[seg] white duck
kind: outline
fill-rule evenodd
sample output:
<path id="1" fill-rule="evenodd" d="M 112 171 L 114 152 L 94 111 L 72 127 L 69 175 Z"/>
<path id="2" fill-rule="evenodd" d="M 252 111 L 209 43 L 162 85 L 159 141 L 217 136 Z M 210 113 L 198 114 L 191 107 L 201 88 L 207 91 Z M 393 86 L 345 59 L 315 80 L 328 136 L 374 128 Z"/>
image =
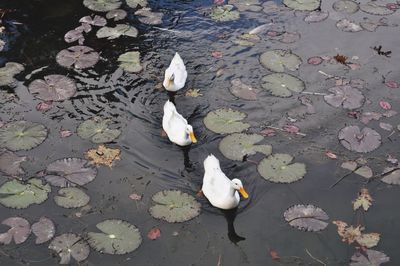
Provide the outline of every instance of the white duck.
<path id="1" fill-rule="evenodd" d="M 186 68 L 182 59 L 178 53 L 175 53 L 175 55 L 172 60 L 169 66 L 165 71 L 164 82 L 163 80 L 163 85 L 167 91 L 171 91 L 174 92 L 184 87 L 187 77 L 187 73 Z"/>
<path id="2" fill-rule="evenodd" d="M 214 206 L 221 209 L 232 209 L 238 206 L 240 199 L 239 192 L 246 200 L 249 196 L 243 187 L 242 182 L 238 179 L 234 179 L 230 180 L 221 170 L 219 160 L 215 156 L 211 154 L 204 161 L 204 165 L 205 173 L 203 179 L 202 191 L 205 196 L 210 202 Z"/>
<path id="3" fill-rule="evenodd" d="M 196 143 L 197 141 L 194 134 L 192 126 L 188 124 L 187 120 L 180 114 L 178 113 L 174 104 L 168 100 L 164 106 L 164 112 L 162 124 L 163 128 L 167 135 L 170 141 L 178 145 L 182 146 L 186 146 L 192 143 Z"/>

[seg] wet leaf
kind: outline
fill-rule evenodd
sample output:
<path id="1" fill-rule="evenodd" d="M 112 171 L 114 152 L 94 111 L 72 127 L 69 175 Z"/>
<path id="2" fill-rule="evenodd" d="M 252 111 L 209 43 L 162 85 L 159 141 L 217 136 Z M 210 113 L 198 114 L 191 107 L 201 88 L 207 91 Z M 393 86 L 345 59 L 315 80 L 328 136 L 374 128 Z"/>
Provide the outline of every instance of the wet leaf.
<path id="1" fill-rule="evenodd" d="M 301 163 L 290 163 L 293 161 L 293 157 L 288 154 L 274 154 L 260 161 L 258 165 L 257 169 L 260 175 L 265 179 L 272 182 L 279 183 L 290 183 L 294 182 L 303 178 L 306 173 L 306 168 L 305 164 Z"/>
<path id="2" fill-rule="evenodd" d="M 15 83 L 18 81 L 13 77 L 16 75 L 23 71 L 24 71 L 24 66 L 18 63 L 12 62 L 7 62 L 4 67 L 1 67 L 0 70 L 0 86 L 15 86 Z"/>
<path id="3" fill-rule="evenodd" d="M 125 24 L 118 24 L 114 27 L 106 27 L 106 26 L 101 28 L 97 31 L 96 36 L 99 38 L 106 38 L 109 40 L 115 39 L 120 37 L 121 36 L 137 37 L 138 33 L 137 29 L 135 27 Z"/>
<path id="4" fill-rule="evenodd" d="M 113 19 L 114 21 L 118 21 L 123 19 L 127 16 L 127 12 L 125 10 L 121 9 L 114 9 L 116 10 L 112 10 L 107 13 L 106 16 L 107 19 Z"/>
<path id="5" fill-rule="evenodd" d="M 344 13 L 348 14 L 352 14 L 355 13 L 359 10 L 359 6 L 356 2 L 348 0 L 340 0 L 335 2 L 334 2 L 333 6 L 332 6 L 335 11 Z"/>
<path id="6" fill-rule="evenodd" d="M 86 46 L 73 46 L 59 52 L 56 57 L 56 62 L 62 66 L 69 68 L 69 67 L 73 67 L 77 69 L 82 69 L 89 68 L 93 66 L 98 62 L 99 58 L 99 54 L 91 48 Z"/>
<path id="7" fill-rule="evenodd" d="M 263 136 L 256 134 L 250 134 L 236 133 L 227 136 L 223 138 L 219 144 L 219 148 L 222 154 L 227 158 L 233 160 L 242 161 L 244 157 L 256 154 L 258 152 L 265 154 L 267 156 L 272 153 L 272 145 L 255 145 L 264 139 Z"/>
<path id="8" fill-rule="evenodd" d="M 236 20 L 240 18 L 240 13 L 237 11 L 232 9 L 235 7 L 232 5 L 222 5 L 220 6 L 216 6 L 212 9 L 211 16 L 212 19 L 219 22 L 223 22 Z"/>
<path id="9" fill-rule="evenodd" d="M 396 185 L 400 185 L 400 169 L 398 169 L 391 167 L 386 167 L 382 173 L 383 177 L 381 180 L 383 182 L 389 184 Z"/>
<path id="10" fill-rule="evenodd" d="M 147 236 L 150 240 L 154 240 L 160 237 L 161 236 L 161 232 L 159 228 L 155 227 L 154 227 L 148 232 Z"/>
<path id="11" fill-rule="evenodd" d="M 363 234 L 359 237 L 356 239 L 357 243 L 364 247 L 369 248 L 373 247 L 377 245 L 380 239 L 380 234 L 376 233 L 370 233 L 366 234 Z"/>
<path id="12" fill-rule="evenodd" d="M 121 5 L 122 4 L 120 0 L 84 0 L 83 3 L 88 9 L 95 11 L 102 12 L 106 12 L 111 10 L 118 9 Z"/>
<path id="13" fill-rule="evenodd" d="M 81 23 L 81 26 L 78 26 L 78 27 L 73 30 L 75 30 L 83 33 L 83 32 L 87 33 L 91 31 L 92 30 L 92 26 L 88 23 Z"/>
<path id="14" fill-rule="evenodd" d="M 115 149 L 109 148 L 103 145 L 99 145 L 97 149 L 92 149 L 88 150 L 85 154 L 86 156 L 92 164 L 97 165 L 103 165 L 107 166 L 111 168 L 116 160 L 120 160 L 120 156 L 121 152 L 119 148 Z"/>
<path id="15" fill-rule="evenodd" d="M 268 137 L 274 136 L 276 135 L 276 131 L 275 130 L 270 128 L 265 128 L 267 129 L 263 129 L 260 133 L 261 134 Z"/>
<path id="16" fill-rule="evenodd" d="M 133 225 L 125 221 L 114 219 L 108 219 L 110 220 L 105 220 L 97 224 L 96 227 L 103 233 L 89 232 L 88 235 L 88 241 L 90 246 L 97 251 L 101 253 L 110 254 L 120 254 L 118 255 L 129 253 L 135 250 L 141 245 L 142 239 L 139 229 Z"/>
<path id="17" fill-rule="evenodd" d="M 188 194 L 178 190 L 163 190 L 153 195 L 152 199 L 155 204 L 149 210 L 150 214 L 155 218 L 164 220 L 171 223 L 184 222 L 192 219 L 196 217 L 200 214 L 201 205 L 196 201 L 194 197 Z"/>
<path id="18" fill-rule="evenodd" d="M 315 23 L 323 21 L 329 17 L 329 12 L 327 11 L 311 11 L 304 19 L 304 21 L 308 23 Z"/>
<path id="19" fill-rule="evenodd" d="M 19 156 L 16 154 L 12 152 L 5 149 L 0 149 L 0 172 L 8 176 L 12 176 L 16 177 L 17 176 L 24 175 L 25 171 L 21 168 L 21 163 L 25 161 L 26 161 L 27 157 L 25 156 Z"/>
<path id="20" fill-rule="evenodd" d="M 372 204 L 373 199 L 372 198 L 369 193 L 368 189 L 364 188 L 362 188 L 356 200 L 354 201 L 353 202 L 353 210 L 356 210 L 360 208 L 361 207 L 365 210 L 363 211 L 368 211 L 369 208 Z"/>
<path id="21" fill-rule="evenodd" d="M 18 209 L 28 208 L 27 207 L 33 204 L 39 204 L 43 202 L 48 198 L 48 194 L 51 190 L 51 187 L 47 184 L 43 185 L 41 180 L 33 178 L 24 183 L 15 179 L 2 184 L 0 188 L 0 203 L 6 207 Z"/>
<path id="22" fill-rule="evenodd" d="M 393 130 L 393 126 L 392 125 L 388 123 L 380 122 L 379 124 L 380 128 L 381 128 L 387 131 L 391 131 Z"/>
<path id="23" fill-rule="evenodd" d="M 135 12 L 135 15 L 139 16 L 139 21 L 145 24 L 152 25 L 157 25 L 162 24 L 163 14 L 164 13 L 158 12 L 152 12 L 150 8 L 143 8 Z"/>
<path id="24" fill-rule="evenodd" d="M 19 217 L 12 217 L 5 219 L 1 224 L 9 226 L 10 228 L 7 232 L 3 233 L 0 234 L 0 243 L 6 245 L 10 244 L 13 239 L 15 243 L 16 244 L 20 244 L 25 242 L 29 236 L 31 232 L 31 228 L 29 223 L 26 219 Z"/>
<path id="25" fill-rule="evenodd" d="M 36 236 L 36 240 L 35 242 L 36 244 L 40 244 L 44 243 L 48 241 L 54 237 L 56 231 L 55 228 L 53 221 L 46 217 L 42 216 L 43 217 L 40 217 L 39 221 L 33 224 L 32 227 L 32 231 L 35 236 Z"/>
<path id="26" fill-rule="evenodd" d="M 133 194 L 129 195 L 129 198 L 136 201 L 140 201 L 142 199 L 142 195 L 137 194 L 135 193 L 131 193 Z"/>
<path id="27" fill-rule="evenodd" d="M 283 3 L 288 7 L 295 10 L 306 11 L 313 11 L 319 8 L 322 1 L 318 0 L 283 0 Z"/>
<path id="28" fill-rule="evenodd" d="M 341 19 L 336 23 L 336 27 L 341 30 L 345 32 L 358 32 L 363 30 L 361 26 L 358 24 L 354 23 L 354 22 L 347 19 Z"/>
<path id="29" fill-rule="evenodd" d="M 394 13 L 394 10 L 389 9 L 386 5 L 387 4 L 381 4 L 375 1 L 373 1 L 369 2 L 360 4 L 360 10 L 364 12 L 369 14 L 376 15 L 385 16 Z"/>
<path id="30" fill-rule="evenodd" d="M 127 52 L 119 56 L 117 61 L 120 62 L 120 67 L 126 71 L 128 72 L 137 73 L 143 70 L 143 68 L 140 63 L 140 52 L 136 51 L 129 51 L 131 52 Z"/>
<path id="31" fill-rule="evenodd" d="M 92 18 L 91 16 L 87 16 L 83 17 L 79 20 L 79 22 L 84 23 L 95 26 L 99 26 L 101 27 L 106 25 L 107 23 L 106 19 L 104 17 L 97 15 L 96 15 Z M 111 12 L 110 10 L 109 14 Z"/>
<path id="32" fill-rule="evenodd" d="M 14 121 L 6 124 L 0 128 L 0 147 L 6 148 L 12 151 L 29 150 L 41 144 L 47 137 L 47 129 L 41 124 L 31 122 L 27 121 Z"/>
<path id="33" fill-rule="evenodd" d="M 344 243 L 345 242 L 351 244 L 355 242 L 362 246 L 363 247 L 370 248 L 377 245 L 380 239 L 380 235 L 377 233 L 368 233 L 366 234 L 361 232 L 365 229 L 360 224 L 356 227 L 352 226 L 348 226 L 346 222 L 340 221 L 333 221 L 333 224 L 337 225 L 338 229 L 338 233 Z"/>
<path id="34" fill-rule="evenodd" d="M 327 157 L 331 158 L 332 159 L 337 159 L 337 155 L 332 152 L 329 151 L 325 153 Z"/>
<path id="35" fill-rule="evenodd" d="M 147 0 L 126 0 L 127 5 L 132 8 L 135 8 L 139 6 L 144 7 L 146 7 L 148 4 Z"/>
<path id="36" fill-rule="evenodd" d="M 71 233 L 66 233 L 61 235 L 54 238 L 50 244 L 48 248 L 56 252 L 56 253 L 60 258 L 59 264 L 70 264 L 71 258 L 72 257 L 78 262 L 85 260 L 89 256 L 90 250 L 89 246 L 85 240 L 79 236 L 75 234 Z"/>
<path id="37" fill-rule="evenodd" d="M 204 95 L 201 92 L 200 94 L 200 89 L 188 89 L 190 90 L 186 91 L 185 96 L 187 97 L 191 97 L 196 98 Z"/>
<path id="38" fill-rule="evenodd" d="M 290 51 L 284 50 L 272 50 L 270 51 L 264 52 L 260 57 L 260 61 L 263 66 L 268 69 L 274 72 L 284 72 L 288 70 L 293 71 L 297 70 L 302 62 L 301 58 L 295 54 L 291 53 Z"/>
<path id="39" fill-rule="evenodd" d="M 210 130 L 216 133 L 222 134 L 227 133 L 227 134 L 241 132 L 249 128 L 250 125 L 241 121 L 246 117 L 246 114 L 235 110 L 229 109 L 217 109 L 207 114 L 203 121 L 206 127 Z"/>
<path id="40" fill-rule="evenodd" d="M 346 65 L 346 61 L 348 58 L 347 56 L 338 54 L 333 57 L 338 63 L 340 63 Z"/>
<path id="41" fill-rule="evenodd" d="M 328 223 L 325 221 L 329 219 L 329 217 L 324 210 L 313 205 L 294 205 L 286 210 L 284 214 L 285 220 L 292 226 L 300 230 L 306 231 L 310 231 L 314 232 L 323 230 L 327 227 Z"/>
<path id="42" fill-rule="evenodd" d="M 53 107 L 52 101 L 49 101 L 45 102 L 40 102 L 40 103 L 36 105 L 36 110 L 41 112 L 45 112 L 49 110 Z"/>
<path id="43" fill-rule="evenodd" d="M 356 251 L 356 253 L 351 257 L 351 261 L 350 266 L 379 266 L 382 264 L 390 261 L 390 259 L 387 255 L 382 252 L 374 250 L 368 249 L 365 252 L 361 253 L 360 251 Z"/>
<path id="44" fill-rule="evenodd" d="M 61 188 L 58 192 L 58 196 L 57 194 L 54 198 L 55 202 L 58 206 L 65 208 L 78 208 L 84 206 L 88 204 L 90 200 L 90 197 L 82 190 L 78 188 L 74 187 L 69 187 L 67 188 Z"/>
<path id="45" fill-rule="evenodd" d="M 372 169 L 369 167 L 365 165 L 364 165 L 360 167 L 354 172 L 354 173 L 361 176 L 366 178 L 368 179 L 372 177 L 373 175 Z"/>
<path id="46" fill-rule="evenodd" d="M 354 171 L 357 167 L 357 162 L 353 161 L 345 161 L 347 162 L 343 162 L 341 165 L 341 168 L 346 169 L 352 171 Z"/>
<path id="47" fill-rule="evenodd" d="M 84 40 L 84 36 L 83 35 L 82 30 L 78 29 L 74 29 L 67 32 L 64 36 L 64 38 L 65 42 L 70 43 L 77 41 L 80 43 L 78 44 L 83 44 Z"/>
<path id="48" fill-rule="evenodd" d="M 305 89 L 305 85 L 303 81 L 296 77 L 285 73 L 275 73 L 264 76 L 262 79 L 261 84 L 262 88 L 270 92 L 272 95 L 280 97 L 288 97 L 292 96 L 294 92 L 300 92 Z"/>
<path id="49" fill-rule="evenodd" d="M 97 174 L 97 170 L 93 167 L 89 165 L 87 160 L 79 158 L 63 158 L 65 159 L 60 159 L 53 162 L 48 165 L 45 172 L 46 174 L 45 178 L 48 182 L 54 186 L 62 187 L 77 186 L 82 186 L 94 180 Z"/>
<path id="50" fill-rule="evenodd" d="M 257 12 L 262 10 L 263 9 L 259 0 L 229 0 L 228 3 L 229 4 L 233 5 L 240 11 L 248 11 Z"/>
<path id="51" fill-rule="evenodd" d="M 77 90 L 75 82 L 71 79 L 65 76 L 56 74 L 52 75 L 44 76 L 44 80 L 40 79 L 37 79 L 31 82 L 28 88 L 29 90 L 35 97 L 44 101 L 63 101 L 70 98 L 74 96 Z"/>
<path id="52" fill-rule="evenodd" d="M 379 103 L 382 109 L 383 108 L 385 110 L 390 110 L 392 108 L 390 103 L 389 103 L 385 101 L 380 101 Z"/>
<path id="53" fill-rule="evenodd" d="M 72 135 L 73 135 L 72 131 L 68 130 L 60 130 L 59 134 L 60 133 L 61 138 L 66 138 Z"/>
<path id="54" fill-rule="evenodd" d="M 337 107 L 341 107 L 347 109 L 351 109 L 349 110 L 360 108 L 363 104 L 365 100 L 365 98 L 363 94 L 358 89 L 354 88 L 349 85 L 345 85 L 343 86 L 339 86 L 333 87 L 328 90 L 331 94 L 324 96 L 324 100 L 329 104 L 332 106 Z"/>
<path id="55" fill-rule="evenodd" d="M 214 58 L 219 59 L 223 57 L 223 53 L 220 51 L 213 51 L 211 54 Z"/>
<path id="56" fill-rule="evenodd" d="M 300 130 L 297 126 L 291 125 L 284 125 L 282 129 L 286 132 L 294 134 L 296 134 L 300 132 Z"/>
<path id="57" fill-rule="evenodd" d="M 231 81 L 231 85 L 229 89 L 232 94 L 237 97 L 246 100 L 257 100 L 257 94 L 258 90 L 253 88 L 250 86 L 244 83 L 239 79 L 241 78 L 236 78 L 232 80 Z"/>
<path id="58" fill-rule="evenodd" d="M 370 128 L 366 127 L 361 130 L 358 126 L 348 126 L 343 128 L 339 131 L 338 138 L 341 144 L 346 148 L 352 151 L 360 152 L 364 153 L 373 151 L 380 146 L 381 142 L 381 137 L 379 133 L 374 130 Z"/>
<path id="59" fill-rule="evenodd" d="M 312 57 L 307 60 L 308 64 L 314 65 L 318 65 L 322 63 L 323 61 L 323 59 L 322 58 L 318 56 L 313 56 L 315 57 Z"/>
<path id="60" fill-rule="evenodd" d="M 363 114 L 362 112 L 361 121 L 362 123 L 367 124 L 372 120 L 379 120 L 382 116 L 382 114 L 374 112 L 364 112 Z"/>
<path id="61" fill-rule="evenodd" d="M 385 85 L 390 88 L 395 89 L 400 87 L 398 83 L 396 81 L 390 80 L 388 81 L 387 82 L 386 80 Z"/>
<path id="62" fill-rule="evenodd" d="M 113 121 L 109 119 L 105 119 L 98 117 L 94 117 L 83 122 L 78 126 L 77 131 L 78 136 L 84 139 L 90 139 L 94 143 L 105 143 L 110 142 L 119 137 L 122 132 L 118 129 L 112 129 L 108 127 Z"/>

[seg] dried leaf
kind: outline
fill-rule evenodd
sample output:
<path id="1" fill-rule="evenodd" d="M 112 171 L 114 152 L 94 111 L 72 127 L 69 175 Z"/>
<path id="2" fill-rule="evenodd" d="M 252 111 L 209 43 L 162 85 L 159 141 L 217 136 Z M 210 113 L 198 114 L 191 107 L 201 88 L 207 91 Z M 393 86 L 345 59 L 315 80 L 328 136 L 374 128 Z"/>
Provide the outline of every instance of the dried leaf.
<path id="1" fill-rule="evenodd" d="M 159 228 L 155 227 L 153 227 L 148 233 L 147 235 L 150 240 L 154 240 L 160 237 L 161 236 L 161 232 Z"/>
<path id="2" fill-rule="evenodd" d="M 337 155 L 329 151 L 325 153 L 327 157 L 328 157 L 332 159 L 337 159 Z"/>
<path id="3" fill-rule="evenodd" d="M 336 220 L 338 221 L 333 221 L 333 224 L 337 225 L 338 229 L 338 233 L 341 237 L 343 242 L 345 242 L 349 244 L 351 244 L 355 242 L 362 246 L 363 247 L 369 248 L 373 247 L 377 245 L 380 239 L 380 234 L 376 233 L 370 233 L 364 234 L 361 232 L 365 229 L 360 224 L 356 227 L 352 226 L 348 226 L 345 222 Z"/>
<path id="4" fill-rule="evenodd" d="M 334 59 L 339 63 L 346 65 L 346 61 L 348 58 L 348 57 L 343 55 L 337 54 L 338 55 L 334 56 Z"/>
<path id="5" fill-rule="evenodd" d="M 186 91 L 185 96 L 187 97 L 191 97 L 196 98 L 200 96 L 204 96 L 202 95 L 204 94 L 200 93 L 200 89 L 188 89 L 190 90 Z"/>
<path id="6" fill-rule="evenodd" d="M 129 195 L 129 198 L 136 201 L 140 201 L 142 199 L 142 195 L 137 194 L 135 193 L 131 193 L 133 194 Z"/>
<path id="7" fill-rule="evenodd" d="M 93 149 L 89 150 L 85 153 L 86 157 L 90 160 L 90 162 L 96 165 L 103 165 L 108 166 L 111 168 L 116 160 L 120 160 L 120 156 L 121 150 L 117 148 L 117 149 L 108 148 L 104 145 L 100 145 L 97 149 Z"/>
<path id="8" fill-rule="evenodd" d="M 372 198 L 369 193 L 368 189 L 364 188 L 363 187 L 359 193 L 358 198 L 354 201 L 353 202 L 353 209 L 356 210 L 360 208 L 361 207 L 365 210 L 363 211 L 367 211 L 372 204 L 373 199 Z"/>

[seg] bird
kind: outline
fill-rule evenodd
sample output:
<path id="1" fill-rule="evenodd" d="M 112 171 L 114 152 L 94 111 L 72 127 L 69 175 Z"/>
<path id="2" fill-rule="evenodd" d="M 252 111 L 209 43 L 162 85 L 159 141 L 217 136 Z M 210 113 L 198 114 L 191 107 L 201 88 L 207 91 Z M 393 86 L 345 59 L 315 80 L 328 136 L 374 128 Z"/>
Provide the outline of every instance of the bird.
<path id="1" fill-rule="evenodd" d="M 185 86 L 185 84 L 187 77 L 187 73 L 186 68 L 182 59 L 178 53 L 176 52 L 169 66 L 165 71 L 163 85 L 166 90 L 171 92 L 175 92 L 179 90 Z"/>
<path id="2" fill-rule="evenodd" d="M 237 207 L 240 201 L 239 192 L 243 198 L 247 199 L 249 196 L 243 186 L 241 180 L 235 178 L 231 180 L 224 174 L 220 167 L 220 163 L 218 159 L 211 153 L 204 161 L 204 168 L 205 172 L 203 178 L 202 191 L 204 195 L 209 201 L 213 206 L 224 210 L 233 209 Z"/>
<path id="3" fill-rule="evenodd" d="M 177 112 L 175 105 L 169 100 L 164 104 L 164 111 L 162 123 L 162 126 L 170 141 L 180 146 L 185 146 L 189 145 L 193 143 L 197 143 L 197 140 L 194 134 L 192 126 L 188 124 L 187 120 L 183 116 Z"/>

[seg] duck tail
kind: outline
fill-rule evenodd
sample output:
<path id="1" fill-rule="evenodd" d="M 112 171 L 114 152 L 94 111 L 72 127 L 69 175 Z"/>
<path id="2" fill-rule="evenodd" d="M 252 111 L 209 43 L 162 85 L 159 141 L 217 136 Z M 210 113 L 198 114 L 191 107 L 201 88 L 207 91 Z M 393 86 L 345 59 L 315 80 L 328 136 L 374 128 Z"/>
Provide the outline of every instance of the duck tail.
<path id="1" fill-rule="evenodd" d="M 204 168 L 207 169 L 220 169 L 220 164 L 218 159 L 212 154 L 210 154 L 204 161 Z"/>
<path id="2" fill-rule="evenodd" d="M 176 108 L 174 104 L 169 100 L 168 99 L 164 106 L 164 113 L 168 114 L 169 113 L 174 113 L 176 110 Z"/>

